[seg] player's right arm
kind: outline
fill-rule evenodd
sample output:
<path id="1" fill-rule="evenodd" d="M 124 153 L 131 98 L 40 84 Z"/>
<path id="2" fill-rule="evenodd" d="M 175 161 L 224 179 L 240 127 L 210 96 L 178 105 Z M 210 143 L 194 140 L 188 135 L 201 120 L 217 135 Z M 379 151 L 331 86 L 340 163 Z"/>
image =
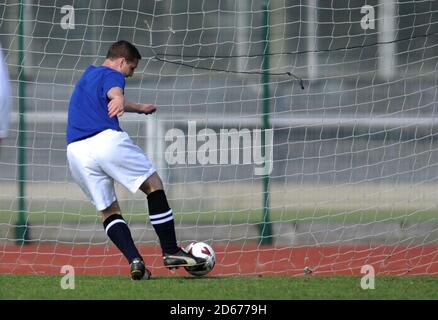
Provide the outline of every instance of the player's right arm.
<path id="1" fill-rule="evenodd" d="M 134 103 L 126 100 L 123 94 L 122 89 L 118 87 L 114 87 L 109 90 L 107 94 L 108 98 L 111 100 L 108 106 L 108 113 L 110 117 L 119 116 L 123 115 L 124 112 L 134 112 L 144 114 L 150 114 L 156 112 L 156 106 L 152 104 L 146 104 Z"/>
<path id="2" fill-rule="evenodd" d="M 125 111 L 128 112 L 134 112 L 144 114 L 151 114 L 155 112 L 156 110 L 156 106 L 152 104 L 147 104 L 135 103 L 127 101 L 125 101 Z"/>
<path id="3" fill-rule="evenodd" d="M 108 104 L 108 114 L 110 118 L 114 117 L 115 116 L 122 116 L 125 110 L 125 99 L 122 88 L 118 87 L 114 87 L 107 91 L 107 96 L 110 101 Z"/>

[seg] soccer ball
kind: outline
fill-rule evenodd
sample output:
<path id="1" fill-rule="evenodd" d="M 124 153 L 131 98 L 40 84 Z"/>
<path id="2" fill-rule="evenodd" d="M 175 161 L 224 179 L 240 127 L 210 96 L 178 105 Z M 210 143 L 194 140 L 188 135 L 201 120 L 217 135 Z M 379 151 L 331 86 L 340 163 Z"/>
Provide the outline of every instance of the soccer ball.
<path id="1" fill-rule="evenodd" d="M 188 245 L 185 249 L 190 253 L 197 257 L 204 258 L 206 259 L 206 264 L 192 267 L 185 267 L 186 271 L 192 275 L 197 276 L 203 276 L 207 274 L 212 270 L 215 265 L 216 259 L 216 254 L 211 246 L 203 242 L 193 242 Z"/>

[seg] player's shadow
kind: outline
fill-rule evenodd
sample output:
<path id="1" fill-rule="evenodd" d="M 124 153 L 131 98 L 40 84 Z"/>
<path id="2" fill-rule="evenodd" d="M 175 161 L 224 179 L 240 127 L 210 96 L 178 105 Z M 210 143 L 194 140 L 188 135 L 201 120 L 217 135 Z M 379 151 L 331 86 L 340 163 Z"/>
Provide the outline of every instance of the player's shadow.
<path id="1" fill-rule="evenodd" d="M 215 280 L 218 279 L 226 278 L 226 276 L 198 276 L 200 277 L 191 276 L 187 275 L 189 276 L 177 276 L 171 277 L 161 276 L 153 277 L 153 276 L 149 279 L 144 279 L 140 281 L 147 281 L 166 280 L 173 279 L 178 280 L 185 279 L 183 280 L 197 281 L 202 280 L 206 281 L 210 279 L 212 280 L 215 279 Z"/>

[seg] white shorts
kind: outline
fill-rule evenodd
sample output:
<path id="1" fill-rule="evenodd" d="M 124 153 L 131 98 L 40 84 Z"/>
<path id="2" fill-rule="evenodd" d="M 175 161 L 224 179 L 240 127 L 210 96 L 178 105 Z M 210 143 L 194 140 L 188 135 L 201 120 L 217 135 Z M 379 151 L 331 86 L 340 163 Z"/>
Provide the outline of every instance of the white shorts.
<path id="1" fill-rule="evenodd" d="M 87 139 L 71 143 L 67 147 L 67 157 L 71 173 L 73 178 L 92 202 L 99 212 L 109 207 L 116 199 L 114 184 L 114 180 L 121 184 L 133 193 L 137 191 L 144 181 L 157 171 L 140 147 L 134 144 L 126 132 L 121 132 L 109 129 Z"/>

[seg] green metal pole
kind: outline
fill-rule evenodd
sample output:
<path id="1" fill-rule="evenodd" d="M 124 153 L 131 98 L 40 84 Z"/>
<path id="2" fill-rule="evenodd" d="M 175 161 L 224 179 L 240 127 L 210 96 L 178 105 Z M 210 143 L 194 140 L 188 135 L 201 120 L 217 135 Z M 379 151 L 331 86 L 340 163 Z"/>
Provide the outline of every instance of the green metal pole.
<path id="1" fill-rule="evenodd" d="M 265 131 L 270 128 L 269 115 L 270 110 L 269 73 L 269 13 L 268 0 L 264 2 L 263 14 L 264 36 L 265 45 L 262 69 L 263 67 L 263 104 L 262 141 L 262 153 L 266 160 Z M 268 173 L 265 173 L 263 177 L 263 222 L 261 226 L 260 237 L 260 243 L 265 245 L 272 244 L 273 240 L 272 233 L 272 229 L 270 221 L 269 187 L 270 177 Z"/>
<path id="2" fill-rule="evenodd" d="M 18 41 L 18 86 L 19 112 L 18 135 L 18 212 L 18 218 L 16 228 L 16 241 L 18 245 L 24 245 L 28 239 L 26 217 L 25 192 L 25 143 L 26 139 L 25 134 L 25 87 L 24 62 L 24 26 L 23 15 L 24 11 L 23 0 L 20 0 L 19 12 Z"/>

